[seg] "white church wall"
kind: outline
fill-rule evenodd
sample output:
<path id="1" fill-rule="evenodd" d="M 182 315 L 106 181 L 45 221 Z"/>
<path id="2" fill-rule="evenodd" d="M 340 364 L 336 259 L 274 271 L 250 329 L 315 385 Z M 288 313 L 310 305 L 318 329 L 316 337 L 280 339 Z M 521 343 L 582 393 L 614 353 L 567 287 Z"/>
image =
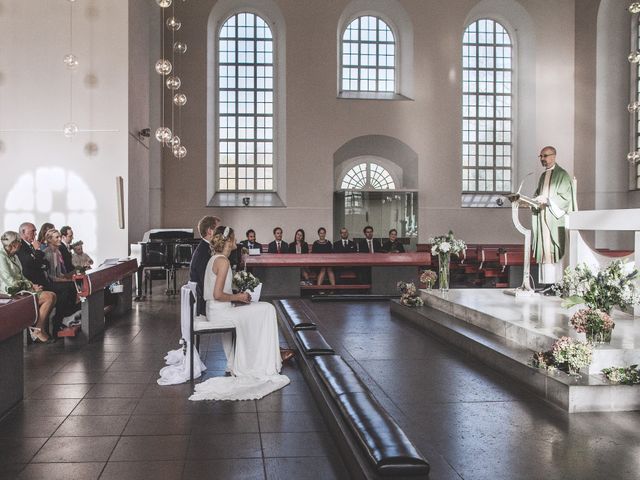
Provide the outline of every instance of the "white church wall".
<path id="1" fill-rule="evenodd" d="M 0 177 L 0 224 L 2 229 L 16 230 L 22 221 L 29 220 L 39 225 L 50 220 L 59 228 L 66 224 L 74 227 L 76 238 L 84 240 L 86 251 L 97 259 L 124 256 L 127 251 L 127 230 L 118 229 L 115 176 L 123 176 L 127 182 L 128 132 L 128 2 L 124 0 L 99 1 L 91 0 L 74 3 L 46 0 L 0 1 L 0 163 L 2 170 Z M 79 66 L 71 74 L 62 61 L 65 54 L 70 53 L 69 7 L 73 5 L 73 52 L 79 59 Z M 81 131 L 72 140 L 62 136 L 62 126 L 73 119 Z M 88 133 L 81 130 L 102 130 Z"/>
<path id="2" fill-rule="evenodd" d="M 337 40 L 336 27 L 348 1 L 321 2 L 277 1 L 284 17 L 286 31 L 287 99 L 287 195 L 286 208 L 206 208 L 206 166 L 207 18 L 215 2 L 211 0 L 190 3 L 180 14 L 184 38 L 189 45 L 189 62 L 184 64 L 181 79 L 191 101 L 182 109 L 182 129 L 190 147 L 188 157 L 181 161 L 165 158 L 163 169 L 163 224 L 168 227 L 191 226 L 204 214 L 214 214 L 241 231 L 253 226 L 261 241 L 271 240 L 273 226 L 282 225 L 288 238 L 298 226 L 312 232 L 324 224 L 332 237 L 334 175 L 333 160 L 336 151 L 352 139 L 367 135 L 384 135 L 398 139 L 418 154 L 419 168 L 420 241 L 451 228 L 460 236 L 471 242 L 518 242 L 522 239 L 511 224 L 509 209 L 461 208 L 461 43 L 465 21 L 479 1 L 400 1 L 413 23 L 414 41 L 414 101 L 350 100 L 337 98 L 335 89 Z M 520 16 L 509 17 L 509 11 L 502 8 L 495 14 L 506 17 L 519 28 L 519 21 L 529 17 L 531 50 L 536 58 L 528 58 L 530 68 L 520 72 L 523 82 L 535 87 L 534 95 L 527 98 L 519 109 L 520 119 L 518 135 L 519 175 L 541 170 L 536 156 L 543 145 L 554 144 L 560 152 L 559 160 L 569 171 L 573 172 L 574 130 L 574 1 L 531 0 L 515 4 Z M 524 188 L 533 191 L 535 180 L 530 178 Z"/>

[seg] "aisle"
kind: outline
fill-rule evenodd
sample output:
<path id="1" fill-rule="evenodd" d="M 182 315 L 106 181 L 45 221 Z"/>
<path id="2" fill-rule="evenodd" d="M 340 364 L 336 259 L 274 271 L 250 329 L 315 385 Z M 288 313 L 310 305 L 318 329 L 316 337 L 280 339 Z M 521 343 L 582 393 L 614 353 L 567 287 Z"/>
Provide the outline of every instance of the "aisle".
<path id="1" fill-rule="evenodd" d="M 192 402 L 187 399 L 192 390 L 189 385 L 161 387 L 156 384 L 157 372 L 163 365 L 163 354 L 176 347 L 178 336 L 178 301 L 157 294 L 151 301 L 135 304 L 132 312 L 110 323 L 104 338 L 91 345 L 65 350 L 63 343 L 29 346 L 25 358 L 25 401 L 0 422 L 0 478 L 57 479 L 209 479 L 344 478 L 344 467 L 332 444 L 321 416 L 295 363 L 288 364 L 283 371 L 291 380 L 291 385 L 259 401 L 241 402 Z M 202 342 L 209 377 L 223 374 L 224 358 L 219 340 L 215 336 Z"/>

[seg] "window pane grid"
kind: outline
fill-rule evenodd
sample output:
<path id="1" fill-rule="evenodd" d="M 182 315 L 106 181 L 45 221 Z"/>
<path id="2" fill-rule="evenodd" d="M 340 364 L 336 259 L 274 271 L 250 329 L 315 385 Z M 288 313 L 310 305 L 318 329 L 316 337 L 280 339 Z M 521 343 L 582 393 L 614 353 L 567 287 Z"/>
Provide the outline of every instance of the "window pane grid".
<path id="1" fill-rule="evenodd" d="M 274 87 L 273 42 L 271 30 L 263 19 L 253 13 L 239 13 L 229 18 L 220 30 L 218 45 L 218 146 L 217 153 L 218 191 L 274 191 L 274 171 L 273 144 L 274 132 L 273 113 Z"/>
<path id="2" fill-rule="evenodd" d="M 463 34 L 463 72 L 462 131 L 463 135 L 462 156 L 463 169 L 462 188 L 464 193 L 495 192 L 510 192 L 512 183 L 512 126 L 513 122 L 512 109 L 512 46 L 508 32 L 497 22 L 487 19 L 481 19 L 469 25 Z"/>
<path id="3" fill-rule="evenodd" d="M 383 167 L 375 163 L 361 163 L 351 168 L 344 176 L 341 185 L 341 189 L 350 190 L 362 190 L 371 188 L 377 190 L 396 189 L 395 183 L 389 172 Z"/>
<path id="4" fill-rule="evenodd" d="M 362 16 L 352 21 L 347 27 L 343 35 L 341 60 L 342 66 L 342 91 L 395 92 L 395 42 L 393 34 L 388 25 L 379 18 L 371 16 Z"/>

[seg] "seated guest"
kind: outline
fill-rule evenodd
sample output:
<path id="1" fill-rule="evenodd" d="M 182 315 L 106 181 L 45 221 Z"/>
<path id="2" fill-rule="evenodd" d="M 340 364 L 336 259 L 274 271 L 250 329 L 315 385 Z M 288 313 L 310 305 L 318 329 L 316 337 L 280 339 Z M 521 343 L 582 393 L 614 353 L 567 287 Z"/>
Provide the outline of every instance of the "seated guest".
<path id="1" fill-rule="evenodd" d="M 207 265 L 211 255 L 211 240 L 217 227 L 221 222 L 220 218 L 213 216 L 205 216 L 198 222 L 198 229 L 201 239 L 192 256 L 190 266 L 190 281 L 197 283 L 196 292 L 197 290 L 197 306 L 196 311 L 198 315 L 206 315 L 206 304 L 203 297 L 204 279 Z"/>
<path id="2" fill-rule="evenodd" d="M 47 246 L 44 251 L 45 255 L 45 259 L 48 263 L 47 276 L 51 282 L 70 282 L 73 271 L 68 272 L 64 263 L 60 249 L 61 241 L 62 243 L 60 232 L 56 229 L 50 229 L 45 236 Z"/>
<path id="3" fill-rule="evenodd" d="M 352 253 L 356 251 L 356 247 L 353 241 L 349 239 L 349 233 L 346 227 L 342 227 L 340 230 L 340 239 L 333 243 L 333 249 L 334 253 Z"/>
<path id="4" fill-rule="evenodd" d="M 37 240 L 40 245 L 39 249 L 43 251 L 46 247 L 46 241 L 45 237 L 48 230 L 53 229 L 56 227 L 51 223 L 43 223 L 38 233 Z"/>
<path id="5" fill-rule="evenodd" d="M 246 240 L 241 241 L 240 243 L 244 248 L 251 249 L 257 249 L 262 250 L 262 245 L 256 241 L 256 234 L 253 229 L 249 229 L 246 233 Z"/>
<path id="6" fill-rule="evenodd" d="M 382 252 L 382 246 L 379 241 L 373 240 L 373 227 L 367 225 L 363 230 L 365 238 L 360 240 L 358 244 L 358 253 L 375 253 Z"/>
<path id="7" fill-rule="evenodd" d="M 67 226 L 63 226 L 60 230 L 61 237 L 60 252 L 61 252 L 65 267 L 67 272 L 71 272 L 75 270 L 72 262 L 72 251 L 70 245 L 73 243 L 74 233 L 71 227 Z"/>
<path id="8" fill-rule="evenodd" d="M 17 232 L 8 231 L 3 233 L 0 238 L 0 242 L 2 246 L 0 250 L 0 292 L 6 293 L 7 289 L 21 282 L 28 287 L 30 291 L 36 293 L 38 309 L 38 317 L 33 327 L 29 327 L 31 337 L 34 342 L 45 343 L 50 343 L 53 341 L 46 332 L 46 323 L 56 301 L 56 296 L 53 292 L 43 291 L 42 285 L 34 284 L 24 277 L 20 261 L 16 254 L 22 246 L 21 240 Z"/>
<path id="9" fill-rule="evenodd" d="M 333 253 L 332 243 L 326 239 L 326 230 L 324 227 L 320 227 L 317 232 L 319 239 L 313 242 L 312 253 Z M 317 285 L 322 285 L 324 281 L 325 275 L 327 275 L 331 285 L 336 285 L 335 279 L 334 270 L 330 267 L 322 267 L 319 271 L 317 281 Z"/>
<path id="10" fill-rule="evenodd" d="M 40 250 L 40 244 L 36 239 L 36 226 L 28 221 L 19 226 L 19 233 L 22 245 L 17 254 L 22 266 L 23 275 L 34 284 L 41 285 L 45 291 L 49 291 L 55 293 L 56 299 L 55 307 L 56 305 L 55 315 L 53 319 L 54 333 L 61 327 L 63 318 L 74 314 L 79 310 L 80 306 L 75 285 L 71 282 L 51 282 L 47 276 L 48 264 L 45 258 L 44 252 Z"/>
<path id="11" fill-rule="evenodd" d="M 275 240 L 268 244 L 268 253 L 289 253 L 289 246 L 286 242 L 282 240 L 283 235 L 283 231 L 281 227 L 275 227 L 273 230 Z"/>
<path id="12" fill-rule="evenodd" d="M 392 228 L 389 232 L 389 239 L 383 243 L 382 249 L 386 252 L 391 253 L 404 253 L 405 251 L 403 245 L 398 241 L 397 236 L 397 230 Z"/>
<path id="13" fill-rule="evenodd" d="M 305 240 L 305 232 L 303 229 L 299 229 L 295 232 L 294 241 L 289 244 L 289 249 L 290 253 L 301 254 L 309 254 L 309 248 L 307 243 Z M 309 269 L 306 266 L 301 269 L 301 285 L 312 285 L 309 279 L 310 273 Z"/>
<path id="14" fill-rule="evenodd" d="M 80 240 L 70 245 L 73 252 L 72 259 L 72 265 L 74 270 L 85 270 L 89 269 L 93 265 L 93 261 L 89 255 L 83 252 L 83 242 Z"/>

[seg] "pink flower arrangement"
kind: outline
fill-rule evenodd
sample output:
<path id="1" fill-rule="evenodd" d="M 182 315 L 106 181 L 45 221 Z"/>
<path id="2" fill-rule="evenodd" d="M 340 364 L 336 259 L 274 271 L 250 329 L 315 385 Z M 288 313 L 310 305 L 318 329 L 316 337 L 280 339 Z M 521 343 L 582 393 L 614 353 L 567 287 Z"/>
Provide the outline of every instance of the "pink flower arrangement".
<path id="1" fill-rule="evenodd" d="M 577 311 L 571 318 L 569 324 L 579 333 L 586 333 L 593 334 L 597 333 L 610 332 L 616 326 L 610 315 L 603 311 L 598 309 L 584 308 Z"/>

